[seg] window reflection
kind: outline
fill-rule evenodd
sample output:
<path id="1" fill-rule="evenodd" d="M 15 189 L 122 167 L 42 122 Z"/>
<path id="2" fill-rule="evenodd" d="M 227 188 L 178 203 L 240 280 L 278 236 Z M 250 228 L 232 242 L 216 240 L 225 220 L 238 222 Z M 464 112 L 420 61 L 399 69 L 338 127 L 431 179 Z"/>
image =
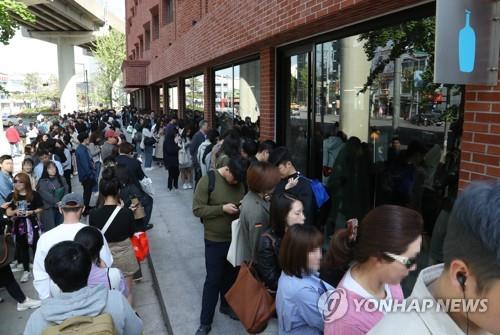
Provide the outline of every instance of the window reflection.
<path id="1" fill-rule="evenodd" d="M 190 118 L 199 117 L 203 115 L 204 107 L 204 90 L 203 86 L 204 82 L 204 76 L 202 75 L 190 77 L 185 79 L 185 111 L 186 117 Z"/>
<path id="2" fill-rule="evenodd" d="M 222 133 L 229 129 L 236 123 L 256 123 L 260 116 L 260 60 L 255 60 L 215 71 L 215 100 L 216 122 L 216 128 Z"/>

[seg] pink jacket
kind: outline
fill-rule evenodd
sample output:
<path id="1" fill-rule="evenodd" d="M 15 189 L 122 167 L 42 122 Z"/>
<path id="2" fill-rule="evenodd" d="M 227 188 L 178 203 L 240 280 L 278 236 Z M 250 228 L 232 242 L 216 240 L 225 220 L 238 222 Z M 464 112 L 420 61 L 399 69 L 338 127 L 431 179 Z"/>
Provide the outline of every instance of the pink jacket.
<path id="1" fill-rule="evenodd" d="M 325 322 L 324 335 L 359 335 L 368 333 L 384 316 L 384 313 L 379 311 L 369 312 L 362 309 L 358 312 L 356 309 L 356 305 L 353 300 L 361 301 L 366 299 L 355 293 L 344 288 L 343 284 L 344 278 L 342 280 L 337 288 L 343 288 L 346 292 L 348 304 L 347 313 L 341 318 L 329 323 Z M 392 299 L 400 301 L 404 300 L 404 296 L 400 285 L 388 285 L 392 295 Z"/>
<path id="2" fill-rule="evenodd" d="M 20 142 L 20 136 L 17 130 L 13 127 L 9 127 L 6 131 L 5 134 L 7 139 L 10 144 L 14 144 Z"/>

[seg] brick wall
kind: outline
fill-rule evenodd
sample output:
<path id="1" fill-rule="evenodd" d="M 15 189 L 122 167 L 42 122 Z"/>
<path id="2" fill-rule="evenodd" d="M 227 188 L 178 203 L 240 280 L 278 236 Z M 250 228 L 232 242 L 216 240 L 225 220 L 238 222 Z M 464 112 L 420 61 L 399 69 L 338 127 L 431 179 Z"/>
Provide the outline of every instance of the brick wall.
<path id="1" fill-rule="evenodd" d="M 274 140 L 275 126 L 275 48 L 267 48 L 262 50 L 260 54 L 260 111 L 260 139 L 265 140 L 269 139 Z"/>
<path id="2" fill-rule="evenodd" d="M 498 179 L 500 176 L 500 83 L 496 86 L 482 86 L 470 85 L 466 86 L 466 98 L 463 130 L 460 172 L 459 186 L 461 190 L 472 181 L 477 180 L 485 180 Z"/>
<path id="3" fill-rule="evenodd" d="M 174 0 L 175 4 L 174 19 L 172 23 L 160 26 L 160 39 L 152 41 L 150 50 L 144 52 L 143 59 L 150 60 L 148 84 L 201 70 L 207 65 L 214 66 L 240 57 L 256 54 L 262 49 L 337 28 L 356 21 L 365 20 L 371 16 L 383 15 L 389 12 L 427 2 L 422 0 L 247 0 Z M 144 0 L 135 6 L 134 1 L 128 0 L 127 5 L 127 21 L 130 17 L 132 24 L 127 35 L 127 54 L 130 55 L 139 35 L 144 34 L 143 24 L 151 20 L 151 8 L 159 4 L 162 13 L 163 0 Z M 131 17 L 132 7 L 136 8 L 135 15 Z M 198 22 L 193 26 L 193 20 Z"/>

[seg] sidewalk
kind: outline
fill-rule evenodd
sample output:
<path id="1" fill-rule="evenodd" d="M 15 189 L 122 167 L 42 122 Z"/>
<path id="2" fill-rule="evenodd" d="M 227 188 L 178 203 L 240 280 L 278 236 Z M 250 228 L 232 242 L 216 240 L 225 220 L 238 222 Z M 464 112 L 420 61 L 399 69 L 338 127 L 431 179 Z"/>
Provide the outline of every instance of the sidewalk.
<path id="1" fill-rule="evenodd" d="M 151 254 L 151 259 L 159 284 L 161 294 L 160 296 L 168 316 L 167 322 L 170 326 L 172 335 L 194 335 L 199 325 L 199 320 L 203 287 L 205 276 L 204 248 L 203 227 L 198 218 L 194 217 L 191 210 L 193 190 L 181 190 L 174 192 L 167 192 L 167 171 L 163 168 L 156 168 L 146 174 L 152 179 L 156 194 L 154 198 L 154 208 L 151 222 L 156 226 L 148 232 Z M 211 333 L 217 335 L 228 335 L 247 334 L 239 321 L 234 321 L 227 316 L 219 313 L 217 307 Z"/>
<path id="2" fill-rule="evenodd" d="M 154 279 L 148 261 L 144 261 L 141 265 L 143 276 L 143 280 L 137 283 L 134 287 L 134 308 L 143 321 L 144 327 L 143 335 L 167 335 L 168 333 L 166 329 L 159 301 L 154 284 Z M 18 312 L 16 308 L 17 303 L 10 296 L 6 290 L 2 288 L 0 291 L 0 296 L 5 300 L 0 305 L 0 334 L 5 335 L 18 335 L 23 333 L 24 327 L 29 317 L 34 310 L 30 310 L 22 312 Z M 24 293 L 29 297 L 37 299 L 38 297 L 32 283 L 32 279 L 27 283 L 21 284 L 19 281 L 23 271 L 18 272 L 13 272 Z M 78 182 L 77 175 L 73 179 L 73 187 L 76 192 L 82 192 L 81 186 Z"/>

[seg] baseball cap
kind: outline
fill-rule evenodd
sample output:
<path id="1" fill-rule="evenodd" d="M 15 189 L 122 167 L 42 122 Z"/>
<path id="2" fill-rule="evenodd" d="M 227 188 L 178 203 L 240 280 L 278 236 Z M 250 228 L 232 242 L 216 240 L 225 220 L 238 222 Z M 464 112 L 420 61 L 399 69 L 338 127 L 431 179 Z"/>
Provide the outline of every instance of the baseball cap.
<path id="1" fill-rule="evenodd" d="M 62 199 L 61 202 L 60 206 L 61 208 L 82 207 L 84 206 L 84 203 L 82 195 L 73 192 L 73 193 L 66 194 Z"/>
<path id="2" fill-rule="evenodd" d="M 114 137 L 118 137 L 119 135 L 114 131 L 110 129 L 106 131 L 105 134 L 105 138 Z"/>

